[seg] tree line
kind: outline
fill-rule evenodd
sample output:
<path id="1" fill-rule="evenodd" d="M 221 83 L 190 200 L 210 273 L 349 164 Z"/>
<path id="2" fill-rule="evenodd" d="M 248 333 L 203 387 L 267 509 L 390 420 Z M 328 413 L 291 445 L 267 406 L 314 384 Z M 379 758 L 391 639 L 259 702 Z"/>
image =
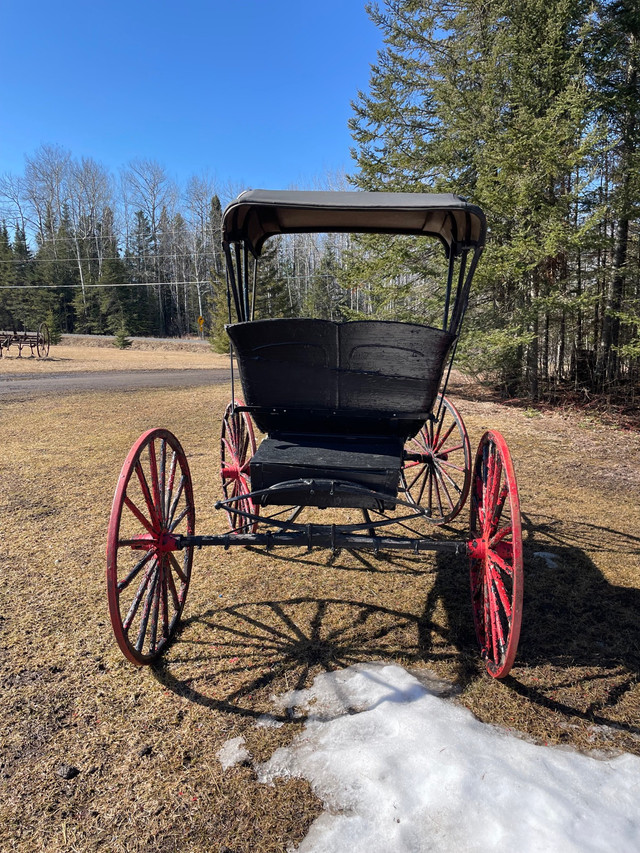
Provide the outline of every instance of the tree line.
<path id="1" fill-rule="evenodd" d="M 182 336 L 199 332 L 198 318 L 203 317 L 205 334 L 210 334 L 220 350 L 228 346 L 222 327 L 228 319 L 224 260 L 221 243 L 222 206 L 236 196 L 242 187 L 218 186 L 206 177 L 192 176 L 183 188 L 174 184 L 161 164 L 151 160 L 134 160 L 115 177 L 101 164 L 89 158 L 78 159 L 59 146 L 44 145 L 25 158 L 25 169 L 22 175 L 4 175 L 0 180 L 0 328 L 36 327 L 44 319 L 58 332 L 71 333 Z M 255 316 L 309 316 L 344 317 L 343 307 L 355 302 L 352 295 L 337 282 L 342 255 L 349 238 L 342 235 L 296 235 L 286 240 L 276 239 L 266 246 L 260 265 L 261 280 Z"/>
<path id="2" fill-rule="evenodd" d="M 220 242 L 221 202 L 211 180 L 195 176 L 180 190 L 160 164 L 150 160 L 133 161 L 116 179 L 105 167 L 89 158 L 75 159 L 71 153 L 57 146 L 44 145 L 27 158 L 23 175 L 5 175 L 0 182 L 0 205 L 5 218 L 0 229 L 0 326 L 11 322 L 32 325 L 45 316 L 62 332 L 108 334 L 125 327 L 129 333 L 140 335 L 185 335 L 197 329 L 197 317 L 208 313 L 215 282 L 223 276 Z"/>

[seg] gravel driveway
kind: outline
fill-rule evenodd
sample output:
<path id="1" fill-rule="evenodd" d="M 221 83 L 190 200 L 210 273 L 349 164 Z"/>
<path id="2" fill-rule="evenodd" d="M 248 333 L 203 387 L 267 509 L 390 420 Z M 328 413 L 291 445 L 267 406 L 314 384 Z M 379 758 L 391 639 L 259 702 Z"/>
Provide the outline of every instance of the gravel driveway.
<path id="1" fill-rule="evenodd" d="M 29 374 L 15 374 L 0 378 L 0 398 L 11 398 L 16 395 L 29 396 L 87 391 L 122 391 L 153 388 L 191 387 L 223 384 L 229 381 L 229 371 L 219 368 L 206 369 L 111 371 L 97 371 L 82 373 L 57 373 L 46 376 Z"/>

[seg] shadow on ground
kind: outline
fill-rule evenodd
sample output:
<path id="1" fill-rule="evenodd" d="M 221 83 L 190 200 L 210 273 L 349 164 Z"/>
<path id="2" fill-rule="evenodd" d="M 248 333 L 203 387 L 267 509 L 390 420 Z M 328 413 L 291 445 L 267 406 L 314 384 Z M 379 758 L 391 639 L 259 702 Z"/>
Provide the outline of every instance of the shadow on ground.
<path id="1" fill-rule="evenodd" d="M 251 701 L 257 692 L 305 688 L 319 671 L 329 671 L 357 663 L 385 659 L 430 666 L 442 661 L 455 669 L 455 679 L 462 690 L 479 678 L 487 679 L 479 659 L 470 606 L 466 558 L 442 553 L 437 555 L 435 571 L 425 571 L 423 559 L 380 555 L 378 559 L 359 553 L 355 566 L 336 566 L 336 570 L 411 576 L 429 575 L 430 588 L 420 612 L 398 609 L 359 600 L 335 597 L 293 597 L 240 603 L 198 614 L 186 621 L 182 632 L 194 627 L 198 649 L 155 666 L 155 674 L 164 686 L 199 704 L 231 714 L 255 718 L 264 711 L 255 709 Z M 611 585 L 584 550 L 624 555 L 640 553 L 640 539 L 621 531 L 542 516 L 524 516 L 523 521 L 525 588 L 522 631 L 516 666 L 503 685 L 541 708 L 640 735 L 640 719 L 620 718 L 615 708 L 637 684 L 640 672 L 640 589 Z M 594 701 L 587 705 L 554 696 L 569 695 L 575 684 L 601 681 L 605 685 Z M 182 680 L 176 673 L 197 663 L 205 674 Z M 550 674 L 539 688 L 535 684 L 539 668 Z M 318 558 L 325 567 L 337 561 L 330 555 Z M 274 555 L 278 559 L 306 562 L 310 559 Z M 220 685 L 230 685 L 220 696 Z"/>

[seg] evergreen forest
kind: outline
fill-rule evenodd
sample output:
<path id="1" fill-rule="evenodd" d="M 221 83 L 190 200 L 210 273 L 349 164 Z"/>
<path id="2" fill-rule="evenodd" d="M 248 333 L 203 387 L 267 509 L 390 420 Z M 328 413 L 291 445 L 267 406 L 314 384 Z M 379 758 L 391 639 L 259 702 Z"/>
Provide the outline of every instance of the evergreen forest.
<path id="1" fill-rule="evenodd" d="M 490 381 L 505 394 L 538 399 L 571 388 L 590 393 L 632 397 L 640 381 L 640 6 L 633 0 L 386 0 L 368 5 L 368 13 L 384 37 L 384 46 L 372 65 L 368 90 L 354 93 L 351 127 L 354 166 L 348 180 L 353 189 L 455 192 L 484 208 L 490 229 L 459 349 L 459 364 Z M 48 321 L 57 332 L 175 336 L 197 333 L 199 316 L 216 347 L 223 348 L 227 307 L 220 239 L 221 210 L 236 193 L 198 175 L 179 188 L 159 163 L 141 158 L 114 175 L 99 163 L 48 144 L 25 156 L 24 173 L 0 178 L 0 327 Z M 443 278 L 442 260 L 435 248 L 417 241 L 302 235 L 269 241 L 260 263 L 258 316 L 374 317 L 436 323 Z"/>

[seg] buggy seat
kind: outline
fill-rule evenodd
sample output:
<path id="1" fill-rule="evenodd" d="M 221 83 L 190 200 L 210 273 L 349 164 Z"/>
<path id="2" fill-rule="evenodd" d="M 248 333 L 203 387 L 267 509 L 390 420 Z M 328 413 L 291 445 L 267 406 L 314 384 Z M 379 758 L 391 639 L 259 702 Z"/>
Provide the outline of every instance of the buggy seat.
<path id="1" fill-rule="evenodd" d="M 268 435 L 251 462 L 252 489 L 267 488 L 283 481 L 302 479 L 345 480 L 360 487 L 396 497 L 404 442 L 419 431 L 432 412 L 446 360 L 455 336 L 450 333 L 423 325 L 386 321 L 356 321 L 344 323 L 310 319 L 270 319 L 233 324 L 226 328 L 236 352 L 246 407 L 259 428 Z M 320 496 L 315 488 L 315 500 L 304 502 L 319 506 L 377 506 L 376 502 L 362 494 L 346 497 L 335 494 Z M 301 503 L 285 490 L 280 496 L 270 495 L 269 503 Z"/>
<path id="2" fill-rule="evenodd" d="M 356 321 L 344 323 L 312 319 L 268 319 L 226 326 L 237 355 L 245 402 L 259 428 L 266 433 L 318 433 L 398 436 L 404 440 L 418 432 L 430 414 L 437 395 L 446 358 L 454 339 L 453 334 L 427 326 L 387 321 Z"/>

